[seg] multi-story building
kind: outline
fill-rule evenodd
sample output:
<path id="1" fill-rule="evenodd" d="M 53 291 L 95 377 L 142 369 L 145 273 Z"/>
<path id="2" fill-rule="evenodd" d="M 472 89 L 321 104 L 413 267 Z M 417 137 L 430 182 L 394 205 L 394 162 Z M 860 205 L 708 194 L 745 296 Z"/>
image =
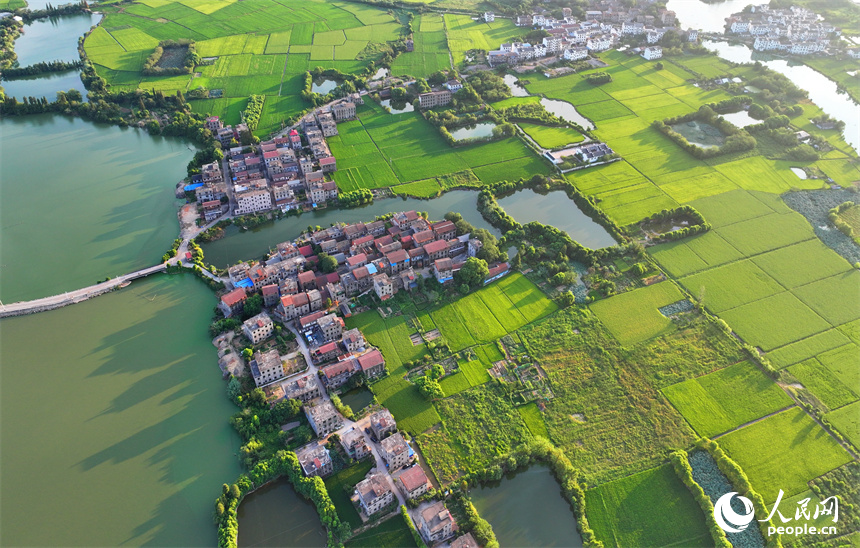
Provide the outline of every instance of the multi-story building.
<path id="1" fill-rule="evenodd" d="M 241 215 L 262 211 L 266 211 L 272 209 L 272 198 L 271 194 L 268 190 L 258 189 L 249 189 L 235 192 L 234 194 L 237 204 L 236 214 Z"/>
<path id="2" fill-rule="evenodd" d="M 370 427 L 377 439 L 381 439 L 397 430 L 396 423 L 391 413 L 386 408 L 370 415 Z"/>
<path id="3" fill-rule="evenodd" d="M 421 466 L 415 465 L 402 472 L 398 478 L 400 488 L 404 496 L 408 499 L 414 499 L 426 493 L 430 486 L 429 480 Z"/>
<path id="4" fill-rule="evenodd" d="M 313 443 L 296 451 L 297 456 L 305 476 L 310 477 L 317 476 L 324 477 L 333 473 L 333 463 L 329 451 L 326 447 L 314 442 Z"/>
<path id="5" fill-rule="evenodd" d="M 364 348 L 366 343 L 362 333 L 358 328 L 354 328 L 343 332 L 342 342 L 347 352 L 352 353 L 358 352 Z"/>
<path id="6" fill-rule="evenodd" d="M 356 104 L 353 102 L 344 102 L 332 106 L 332 110 L 335 120 L 340 121 L 356 118 Z"/>
<path id="7" fill-rule="evenodd" d="M 384 301 L 390 298 L 394 295 L 394 284 L 386 273 L 380 273 L 372 277 L 374 291 L 380 300 Z"/>
<path id="8" fill-rule="evenodd" d="M 244 288 L 238 287 L 222 296 L 219 303 L 219 307 L 224 315 L 226 317 L 230 317 L 241 312 L 243 309 L 244 302 L 247 298 L 247 294 Z"/>
<path id="9" fill-rule="evenodd" d="M 343 426 L 343 418 L 336 410 L 331 402 L 324 401 L 319 403 L 305 405 L 304 410 L 307 418 L 312 428 L 318 437 L 322 438 L 326 437 L 330 434 Z"/>
<path id="10" fill-rule="evenodd" d="M 494 12 L 484 12 L 483 17 L 484 21 L 487 23 L 494 22 L 495 18 Z"/>
<path id="11" fill-rule="evenodd" d="M 411 450 L 401 433 L 398 432 L 380 441 L 381 455 L 391 471 L 398 469 L 408 464 L 411 460 Z"/>
<path id="12" fill-rule="evenodd" d="M 357 358 L 358 365 L 361 371 L 369 378 L 375 378 L 385 374 L 385 363 L 381 352 L 377 349 L 373 349 Z"/>
<path id="13" fill-rule="evenodd" d="M 323 316 L 318 319 L 316 323 L 323 335 L 324 341 L 333 341 L 341 338 L 343 333 L 344 325 L 343 319 L 332 313 Z"/>
<path id="14" fill-rule="evenodd" d="M 433 264 L 433 273 L 439 283 L 445 283 L 453 280 L 453 261 L 449 258 L 445 258 L 437 259 Z"/>
<path id="15" fill-rule="evenodd" d="M 358 496 L 361 509 L 369 516 L 375 514 L 390 505 L 394 500 L 394 495 L 388 482 L 385 475 L 381 473 L 370 474 L 370 476 L 356 485 L 356 493 Z"/>
<path id="16" fill-rule="evenodd" d="M 355 372 L 355 359 L 349 358 L 327 366 L 320 369 L 323 375 L 323 380 L 328 388 L 337 388 L 346 383 Z"/>
<path id="17" fill-rule="evenodd" d="M 316 375 L 308 374 L 293 380 L 283 385 L 285 393 L 285 398 L 298 400 L 303 403 L 307 403 L 313 399 L 321 397 L 322 393 Z"/>
<path id="18" fill-rule="evenodd" d="M 260 343 L 270 337 L 274 330 L 274 324 L 269 316 L 265 311 L 247 320 L 243 324 L 243 331 L 246 337 L 255 345 Z"/>
<path id="19" fill-rule="evenodd" d="M 359 460 L 370 454 L 371 450 L 366 441 L 364 434 L 361 429 L 357 427 L 353 428 L 343 433 L 340 437 L 341 444 L 348 455 L 354 459 Z"/>
<path id="20" fill-rule="evenodd" d="M 277 350 L 272 350 L 265 352 L 256 352 L 249 364 L 253 378 L 257 387 L 263 386 L 284 377 L 285 373 L 283 363 Z"/>
<path id="21" fill-rule="evenodd" d="M 446 89 L 438 91 L 420 94 L 419 95 L 419 107 L 422 109 L 426 109 L 449 104 L 454 96 L 451 91 Z"/>
<path id="22" fill-rule="evenodd" d="M 450 548 L 480 548 L 480 546 L 470 532 L 465 534 L 466 535 L 462 535 L 453 540 L 450 545 Z"/>
<path id="23" fill-rule="evenodd" d="M 445 539 L 449 537 L 453 534 L 454 521 L 450 513 L 445 506 L 443 502 L 438 501 L 423 509 L 420 513 L 420 532 L 427 542 L 431 544 Z"/>
<path id="24" fill-rule="evenodd" d="M 647 60 L 653 60 L 662 58 L 663 54 L 662 51 L 662 47 L 658 46 L 652 46 L 650 47 L 646 47 L 642 52 L 641 56 Z"/>

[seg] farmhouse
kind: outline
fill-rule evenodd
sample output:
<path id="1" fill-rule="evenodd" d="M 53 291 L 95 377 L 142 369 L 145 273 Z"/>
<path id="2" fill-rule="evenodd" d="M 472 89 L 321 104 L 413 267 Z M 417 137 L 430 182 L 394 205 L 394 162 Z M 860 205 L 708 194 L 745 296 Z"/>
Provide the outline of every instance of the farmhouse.
<path id="1" fill-rule="evenodd" d="M 439 501 L 432 504 L 420 512 L 420 532 L 427 542 L 432 543 L 448 538 L 453 534 L 454 521 L 450 513 L 443 502 Z"/>
<path id="2" fill-rule="evenodd" d="M 264 353 L 256 352 L 249 364 L 253 378 L 257 387 L 262 386 L 279 379 L 285 377 L 285 371 L 279 354 L 277 350 L 271 350 Z"/>
<path id="3" fill-rule="evenodd" d="M 333 463 L 327 448 L 315 442 L 307 446 L 296 451 L 297 456 L 301 465 L 304 474 L 308 477 L 318 476 L 325 477 L 333 472 Z"/>
<path id="4" fill-rule="evenodd" d="M 400 488 L 406 498 L 411 499 L 417 498 L 427 492 L 430 486 L 429 481 L 423 469 L 419 465 L 415 465 L 402 472 L 398 478 Z"/>
<path id="5" fill-rule="evenodd" d="M 382 457 L 385 461 L 389 470 L 396 470 L 408 464 L 411 459 L 411 449 L 401 433 L 397 433 L 382 440 L 380 444 Z"/>
<path id="6" fill-rule="evenodd" d="M 419 107 L 422 109 L 426 109 L 449 104 L 452 99 L 452 92 L 448 89 L 444 90 L 425 93 L 419 95 Z"/>
<path id="7" fill-rule="evenodd" d="M 394 494 L 384 474 L 378 473 L 371 475 L 367 478 L 356 485 L 355 493 L 358 495 L 360 507 L 368 516 L 373 515 L 389 505 L 394 501 Z"/>
<path id="8" fill-rule="evenodd" d="M 315 405 L 305 405 L 304 410 L 307 418 L 311 426 L 318 437 L 323 438 L 327 436 L 342 426 L 343 426 L 343 419 L 334 407 L 332 403 L 327 401 L 320 402 Z"/>
<path id="9" fill-rule="evenodd" d="M 267 313 L 261 311 L 261 313 L 247 320 L 243 324 L 243 331 L 246 337 L 255 345 L 270 337 L 274 330 L 274 325 L 271 319 Z"/>
<path id="10" fill-rule="evenodd" d="M 370 428 L 378 439 L 383 439 L 388 435 L 396 431 L 397 429 L 396 423 L 391 413 L 386 408 L 370 415 Z"/>
<path id="11" fill-rule="evenodd" d="M 641 56 L 647 60 L 653 60 L 657 59 L 662 58 L 663 55 L 662 48 L 658 46 L 652 46 L 644 48 L 642 52 Z"/>
<path id="12" fill-rule="evenodd" d="M 295 399 L 305 403 L 322 396 L 317 376 L 309 374 L 296 379 L 282 385 L 284 389 L 286 399 Z"/>

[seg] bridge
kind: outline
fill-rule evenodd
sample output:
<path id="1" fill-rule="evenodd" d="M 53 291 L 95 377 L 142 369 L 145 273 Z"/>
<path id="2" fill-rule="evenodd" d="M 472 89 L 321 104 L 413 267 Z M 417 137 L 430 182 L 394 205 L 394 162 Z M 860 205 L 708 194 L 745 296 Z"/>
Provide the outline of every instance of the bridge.
<path id="1" fill-rule="evenodd" d="M 163 263 L 120 276 L 116 278 L 87 287 L 57 295 L 38 299 L 7 304 L 0 303 L 0 318 L 31 314 L 54 309 L 81 302 L 110 291 L 127 282 L 158 272 L 165 272 L 168 264 Z"/>

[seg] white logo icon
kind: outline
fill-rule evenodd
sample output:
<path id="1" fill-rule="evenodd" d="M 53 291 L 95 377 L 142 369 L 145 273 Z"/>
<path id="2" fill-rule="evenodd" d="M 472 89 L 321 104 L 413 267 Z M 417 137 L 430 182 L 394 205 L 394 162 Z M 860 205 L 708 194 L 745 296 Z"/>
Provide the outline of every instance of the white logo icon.
<path id="1" fill-rule="evenodd" d="M 720 497 L 717 501 L 714 507 L 714 517 L 717 523 L 724 531 L 732 533 L 739 533 L 746 529 L 749 524 L 754 518 L 754 510 L 752 502 L 748 499 L 739 495 L 735 492 L 728 492 Z M 735 494 L 744 507 L 744 514 L 737 514 L 731 507 L 731 500 Z"/>

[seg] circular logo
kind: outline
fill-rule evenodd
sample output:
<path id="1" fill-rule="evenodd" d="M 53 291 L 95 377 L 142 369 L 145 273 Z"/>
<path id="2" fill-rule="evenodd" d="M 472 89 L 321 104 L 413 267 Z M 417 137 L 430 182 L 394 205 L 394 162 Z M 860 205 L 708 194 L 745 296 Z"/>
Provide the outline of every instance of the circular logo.
<path id="1" fill-rule="evenodd" d="M 717 523 L 724 531 L 732 533 L 738 533 L 746 529 L 749 524 L 754 518 L 754 510 L 753 505 L 749 499 L 739 495 L 735 492 L 728 492 L 720 497 L 714 506 L 714 517 Z M 739 514 L 732 509 L 730 503 L 735 494 L 744 507 L 744 514 Z"/>

